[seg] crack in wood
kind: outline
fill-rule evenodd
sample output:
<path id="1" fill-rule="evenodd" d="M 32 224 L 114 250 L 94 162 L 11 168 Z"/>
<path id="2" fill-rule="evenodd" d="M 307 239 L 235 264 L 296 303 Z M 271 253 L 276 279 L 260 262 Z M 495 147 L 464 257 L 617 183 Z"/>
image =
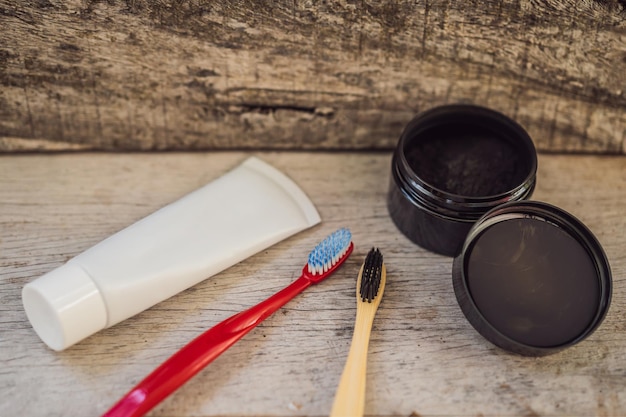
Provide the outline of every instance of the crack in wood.
<path id="1" fill-rule="evenodd" d="M 134 0 L 88 0 L 65 3 L 46 1 L 21 2 L 9 0 L 0 5 L 0 15 L 7 29 L 0 32 L 0 136 L 63 143 L 86 143 L 89 148 L 116 150 L 159 149 L 206 149 L 318 145 L 337 149 L 392 148 L 403 124 L 416 112 L 440 104 L 459 102 L 487 105 L 526 124 L 539 150 L 624 153 L 626 124 L 626 46 L 623 35 L 626 30 L 625 0 L 570 0 L 473 2 L 471 7 L 446 0 L 410 2 L 370 2 L 320 3 L 298 0 L 258 2 L 228 0 L 220 3 Z M 24 145 L 23 140 L 11 146 L 0 145 L 0 152 Z M 240 134 L 252 127 L 255 135 Z M 306 129 L 306 142 L 299 130 Z"/>

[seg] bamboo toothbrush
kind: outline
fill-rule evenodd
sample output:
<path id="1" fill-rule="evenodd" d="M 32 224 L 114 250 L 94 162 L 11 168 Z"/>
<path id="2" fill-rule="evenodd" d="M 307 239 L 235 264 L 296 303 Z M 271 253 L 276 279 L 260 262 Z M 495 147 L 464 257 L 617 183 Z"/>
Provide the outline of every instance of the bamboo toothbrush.
<path id="1" fill-rule="evenodd" d="M 133 417 L 142 416 L 191 378 L 261 322 L 306 288 L 323 280 L 333 273 L 347 258 L 353 250 L 350 230 L 343 228 L 334 232 L 316 246 L 310 254 L 301 276 L 285 288 L 264 301 L 223 321 L 196 338 L 172 356 L 131 390 L 108 411 L 103 415 L 107 417 Z"/>
<path id="2" fill-rule="evenodd" d="M 379 249 L 372 248 L 367 255 L 358 275 L 357 284 L 357 309 L 355 326 L 351 346 L 335 397 L 330 417 L 358 417 L 363 415 L 365 395 L 367 354 L 372 324 L 384 291 L 386 280 L 386 268 L 383 262 L 383 257 Z"/>

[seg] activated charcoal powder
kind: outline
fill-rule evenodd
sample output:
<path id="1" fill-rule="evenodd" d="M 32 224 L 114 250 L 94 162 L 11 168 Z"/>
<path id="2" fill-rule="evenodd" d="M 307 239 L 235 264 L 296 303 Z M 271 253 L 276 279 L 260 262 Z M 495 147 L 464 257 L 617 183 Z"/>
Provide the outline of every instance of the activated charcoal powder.
<path id="1" fill-rule="evenodd" d="M 448 105 L 431 109 L 416 116 L 404 129 L 394 152 L 387 204 L 390 215 L 398 229 L 414 242 L 428 250 L 448 256 L 457 255 L 469 230 L 476 221 L 488 211 L 506 201 L 518 201 L 527 199 L 531 196 L 535 186 L 537 163 L 536 152 L 532 140 L 521 126 L 503 114 L 483 107 L 468 105 Z"/>
<path id="2" fill-rule="evenodd" d="M 457 123 L 448 125 L 436 126 L 420 132 L 418 139 L 408 143 L 405 152 L 410 166 L 420 178 L 437 189 L 457 195 L 479 197 L 503 194 L 521 184 L 528 175 L 530 162 L 519 145 L 507 137 L 506 132 L 496 131 L 480 125 L 464 123 Z"/>

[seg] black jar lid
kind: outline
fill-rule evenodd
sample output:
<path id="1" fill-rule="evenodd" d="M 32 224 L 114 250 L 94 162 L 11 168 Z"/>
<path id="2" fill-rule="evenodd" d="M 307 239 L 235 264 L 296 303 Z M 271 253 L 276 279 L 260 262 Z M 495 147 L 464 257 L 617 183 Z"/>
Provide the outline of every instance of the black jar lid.
<path id="1" fill-rule="evenodd" d="M 476 222 L 466 237 L 461 253 L 454 258 L 453 277 L 454 290 L 461 309 L 473 327 L 490 342 L 509 351 L 530 356 L 538 356 L 553 353 L 582 341 L 598 327 L 607 313 L 611 298 L 612 284 L 610 267 L 602 247 L 588 228 L 572 215 L 552 205 L 533 201 L 505 203 L 493 209 Z"/>

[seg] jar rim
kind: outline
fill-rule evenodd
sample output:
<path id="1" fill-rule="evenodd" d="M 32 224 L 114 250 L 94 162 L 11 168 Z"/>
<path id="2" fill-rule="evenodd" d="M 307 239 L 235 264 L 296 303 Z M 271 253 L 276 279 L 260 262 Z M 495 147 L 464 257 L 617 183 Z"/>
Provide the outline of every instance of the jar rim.
<path id="1" fill-rule="evenodd" d="M 453 212 L 473 213 L 470 217 L 475 219 L 491 208 L 510 201 L 522 200 L 530 196 L 535 186 L 537 163 L 536 151 L 532 140 L 526 131 L 517 123 L 501 113 L 481 106 L 460 104 L 455 104 L 436 107 L 419 114 L 409 122 L 402 133 L 394 154 L 394 160 L 393 164 L 395 173 L 404 186 L 405 190 L 415 199 L 424 205 L 436 211 L 449 209 Z M 523 181 L 511 189 L 497 194 L 476 196 L 463 195 L 442 189 L 420 177 L 411 166 L 406 155 L 405 148 L 408 142 L 427 129 L 460 121 L 477 127 L 498 128 L 504 133 L 495 137 L 504 141 L 508 141 L 522 149 L 528 151 L 523 156 L 528 166 L 528 172 Z"/>

